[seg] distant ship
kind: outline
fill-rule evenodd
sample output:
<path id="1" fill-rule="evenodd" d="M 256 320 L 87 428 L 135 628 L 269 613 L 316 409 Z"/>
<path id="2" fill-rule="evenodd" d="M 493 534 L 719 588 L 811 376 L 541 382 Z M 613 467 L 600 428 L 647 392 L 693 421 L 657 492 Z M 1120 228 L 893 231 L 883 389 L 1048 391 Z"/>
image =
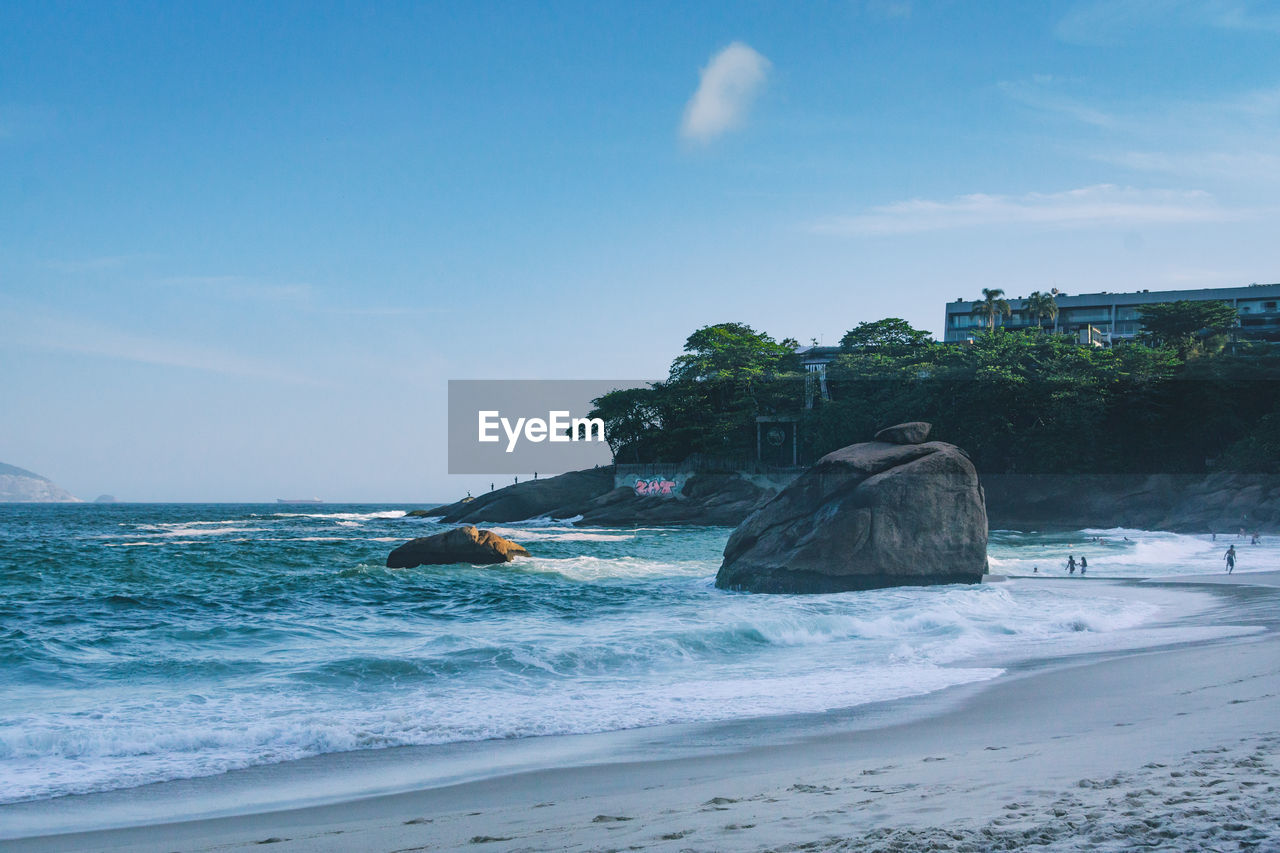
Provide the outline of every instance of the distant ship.
<path id="1" fill-rule="evenodd" d="M 322 499 L 316 498 L 311 498 L 307 499 L 303 498 L 297 498 L 293 499 L 277 499 L 277 504 L 321 504 L 325 502 Z"/>

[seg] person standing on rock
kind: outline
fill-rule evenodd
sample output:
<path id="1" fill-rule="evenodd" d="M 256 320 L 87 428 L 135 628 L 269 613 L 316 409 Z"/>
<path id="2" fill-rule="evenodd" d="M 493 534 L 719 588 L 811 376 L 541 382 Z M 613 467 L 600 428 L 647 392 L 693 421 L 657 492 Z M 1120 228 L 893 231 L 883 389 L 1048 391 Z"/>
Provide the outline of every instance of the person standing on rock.
<path id="1" fill-rule="evenodd" d="M 1067 567 L 1070 575 L 1074 575 L 1076 570 L 1076 562 L 1074 554 L 1069 556 Z"/>
<path id="2" fill-rule="evenodd" d="M 1234 545 L 1230 545 L 1224 556 L 1225 562 L 1226 562 L 1227 574 L 1231 574 L 1233 571 L 1236 559 L 1236 553 Z"/>

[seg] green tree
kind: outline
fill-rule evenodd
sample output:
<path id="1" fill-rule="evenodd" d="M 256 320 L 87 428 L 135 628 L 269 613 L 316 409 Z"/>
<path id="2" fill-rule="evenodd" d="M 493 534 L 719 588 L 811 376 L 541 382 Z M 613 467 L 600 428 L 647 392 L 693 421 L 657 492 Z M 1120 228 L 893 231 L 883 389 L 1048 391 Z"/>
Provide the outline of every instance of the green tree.
<path id="1" fill-rule="evenodd" d="M 998 316 L 1008 316 L 1012 313 L 1009 303 L 1003 297 L 1005 292 L 1001 289 L 989 289 L 982 289 L 983 301 L 974 303 L 974 312 L 986 320 L 989 330 L 994 330 L 996 322 Z"/>
<path id="2" fill-rule="evenodd" d="M 1148 344 L 1175 347 L 1184 358 L 1209 338 L 1223 335 L 1237 323 L 1237 310 L 1231 305 L 1221 300 L 1199 301 L 1180 300 L 1174 302 L 1154 304 L 1140 308 L 1141 336 Z"/>
<path id="3" fill-rule="evenodd" d="M 1056 320 L 1058 313 L 1058 307 L 1053 294 L 1035 291 L 1026 298 L 1024 305 L 1030 316 L 1036 320 L 1038 326 L 1043 329 L 1045 319 L 1052 323 Z"/>
<path id="4" fill-rule="evenodd" d="M 793 358 L 798 345 L 793 339 L 787 339 L 780 343 L 767 334 L 758 332 L 746 324 L 722 323 L 701 328 L 690 335 L 684 346 L 684 354 L 676 358 L 670 370 L 670 379 L 674 381 L 692 380 L 731 379 L 748 381 L 788 367 L 787 360 Z"/>
<path id="5" fill-rule="evenodd" d="M 656 455 L 660 449 L 654 446 L 654 436 L 659 435 L 663 424 L 661 398 L 656 386 L 614 390 L 592 401 L 595 406 L 588 416 L 594 418 L 601 418 L 605 423 L 605 436 L 616 461 L 638 463 Z"/>
<path id="6" fill-rule="evenodd" d="M 841 348 L 847 352 L 860 351 L 902 352 L 934 343 L 930 333 L 913 328 L 908 322 L 899 318 L 889 318 L 878 321 L 860 323 L 844 334 L 840 342 Z"/>

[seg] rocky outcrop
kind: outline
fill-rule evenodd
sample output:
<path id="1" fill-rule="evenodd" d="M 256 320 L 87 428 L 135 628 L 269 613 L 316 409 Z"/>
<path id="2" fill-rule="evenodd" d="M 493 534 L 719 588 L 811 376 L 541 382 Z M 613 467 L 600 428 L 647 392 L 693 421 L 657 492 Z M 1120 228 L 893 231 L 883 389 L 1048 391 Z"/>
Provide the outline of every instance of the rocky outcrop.
<path id="1" fill-rule="evenodd" d="M 591 501 L 578 512 L 582 517 L 578 524 L 600 526 L 673 525 L 735 526 L 778 493 L 776 488 L 758 483 L 749 477 L 732 473 L 709 472 L 690 476 L 678 497 L 666 499 L 639 496 L 634 489 L 625 487 L 615 489 Z"/>
<path id="2" fill-rule="evenodd" d="M 614 466 L 608 466 L 513 484 L 470 500 L 425 510 L 415 510 L 405 515 L 438 517 L 446 523 L 502 523 L 542 517 L 557 519 L 580 518 L 579 525 L 626 526 L 653 524 L 727 526 L 736 525 L 775 495 L 778 489 L 739 474 L 710 472 L 691 475 L 678 496 L 667 499 L 640 496 L 631 487 L 614 488 Z"/>
<path id="3" fill-rule="evenodd" d="M 1161 474 L 993 475 L 982 477 L 992 529 L 1051 530 L 1124 527 L 1190 533 L 1250 531 L 1280 532 L 1280 475 L 1225 473 L 1202 475 Z"/>
<path id="4" fill-rule="evenodd" d="M 510 562 L 517 556 L 529 556 L 529 552 L 519 545 L 503 538 L 492 532 L 468 525 L 432 536 L 417 538 L 394 549 L 389 555 L 386 562 L 387 568 L 410 568 L 422 565 L 471 564 L 492 564 Z"/>
<path id="5" fill-rule="evenodd" d="M 882 429 L 874 435 L 873 440 L 883 442 L 906 445 L 920 444 L 926 441 L 932 427 L 928 422 L 907 422 Z"/>
<path id="6" fill-rule="evenodd" d="M 425 513 L 449 523 L 500 523 L 541 517 L 560 518 L 571 518 L 581 514 L 590 501 L 611 491 L 614 485 L 614 467 L 608 466 L 567 473 L 552 477 L 515 484 L 465 500 L 429 510 Z"/>
<path id="7" fill-rule="evenodd" d="M 979 582 L 986 568 L 987 522 L 982 493 L 973 465 L 960 449 L 942 442 L 900 443 L 874 441 L 845 447 L 826 456 L 747 519 L 731 534 L 715 584 L 720 588 L 777 593 L 820 593 L 909 585 Z M 912 425 L 900 425 L 896 437 L 927 436 Z"/>
<path id="8" fill-rule="evenodd" d="M 46 478 L 27 470 L 0 462 L 0 502 L 80 502 L 80 500 Z"/>

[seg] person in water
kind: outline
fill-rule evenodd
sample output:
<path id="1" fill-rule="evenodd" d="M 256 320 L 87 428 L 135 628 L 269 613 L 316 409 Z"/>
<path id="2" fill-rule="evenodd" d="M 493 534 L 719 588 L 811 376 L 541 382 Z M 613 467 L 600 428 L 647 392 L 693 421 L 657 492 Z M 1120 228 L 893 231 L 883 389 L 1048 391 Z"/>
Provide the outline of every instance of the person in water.
<path id="1" fill-rule="evenodd" d="M 1080 572 L 1082 576 L 1086 573 L 1088 565 L 1087 561 L 1087 557 L 1082 556 L 1080 560 Z"/>
<path id="2" fill-rule="evenodd" d="M 1074 575 L 1076 568 L 1076 560 L 1074 554 L 1069 556 L 1067 567 L 1070 575 Z"/>
<path id="3" fill-rule="evenodd" d="M 1224 556 L 1228 575 L 1233 572 L 1236 559 L 1236 552 L 1233 544 L 1228 549 Z"/>

